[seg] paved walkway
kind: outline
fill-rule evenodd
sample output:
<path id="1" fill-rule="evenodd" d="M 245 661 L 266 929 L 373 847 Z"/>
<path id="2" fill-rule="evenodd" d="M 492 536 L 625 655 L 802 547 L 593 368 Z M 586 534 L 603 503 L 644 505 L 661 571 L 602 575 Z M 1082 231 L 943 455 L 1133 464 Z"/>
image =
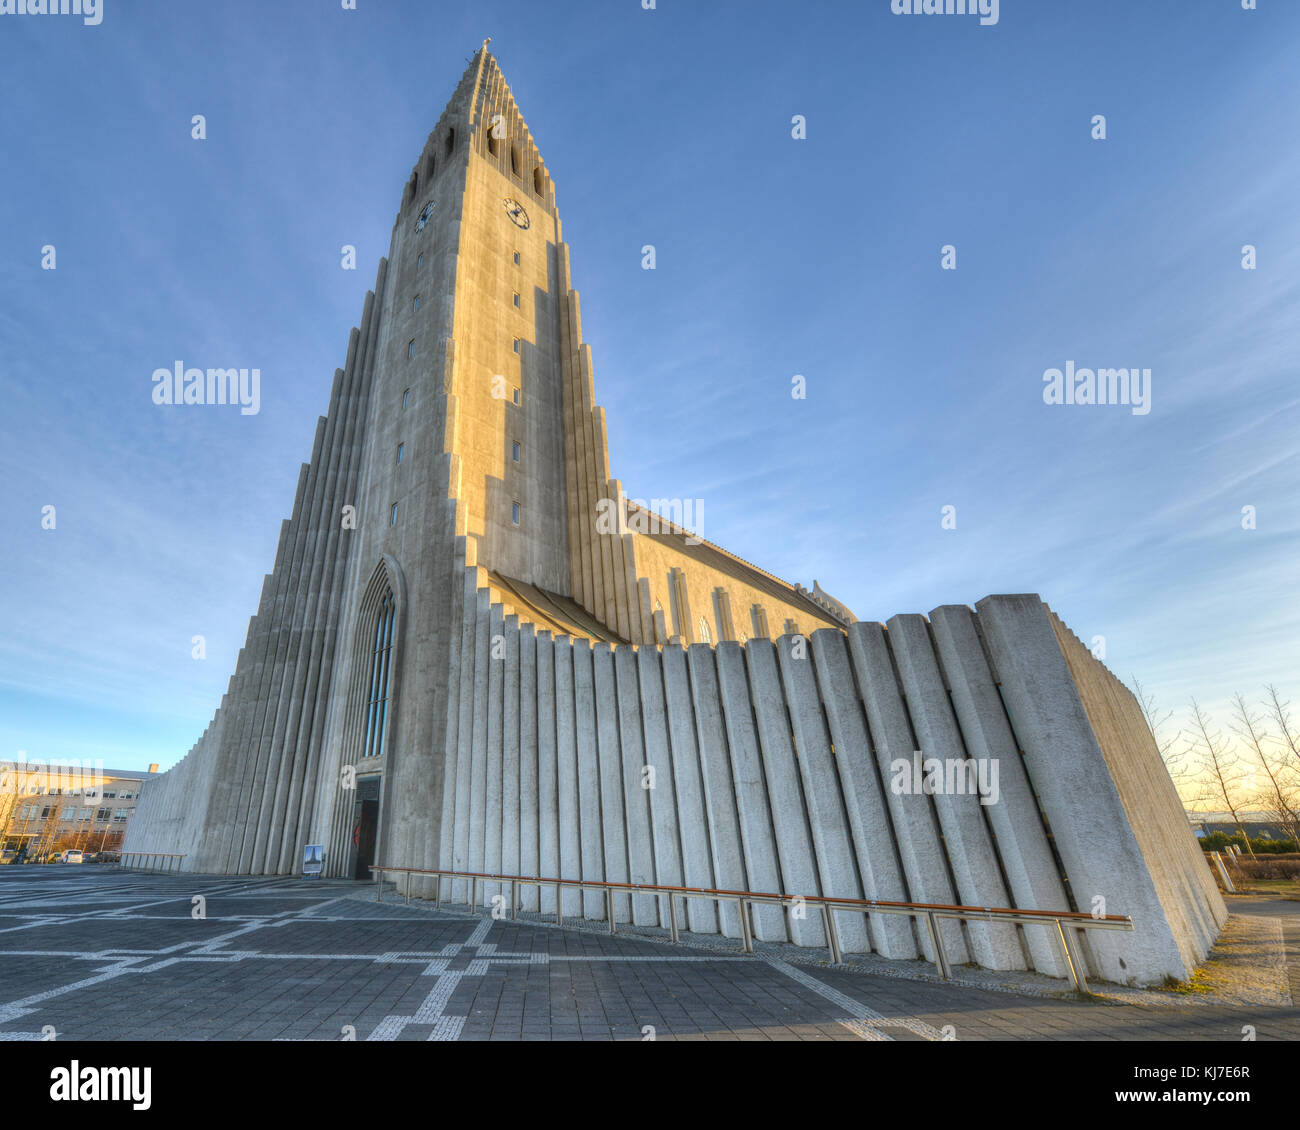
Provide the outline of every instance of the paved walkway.
<path id="1" fill-rule="evenodd" d="M 373 1040 L 734 1039 L 770 1040 L 1177 1039 L 1240 1040 L 1244 1024 L 1255 1027 L 1259 1039 L 1300 1039 L 1300 1008 L 1234 1008 L 1200 1005 L 1136 1006 L 1034 997 L 876 975 L 767 957 L 735 956 L 629 936 L 504 921 L 374 899 L 354 882 L 130 874 L 86 866 L 0 867 L 0 1040 L 36 1040 L 50 1033 L 74 1040 L 341 1039 Z M 1255 903 L 1248 912 L 1286 914 L 1293 994 L 1300 965 L 1300 903 L 1279 903 L 1270 911 Z"/>

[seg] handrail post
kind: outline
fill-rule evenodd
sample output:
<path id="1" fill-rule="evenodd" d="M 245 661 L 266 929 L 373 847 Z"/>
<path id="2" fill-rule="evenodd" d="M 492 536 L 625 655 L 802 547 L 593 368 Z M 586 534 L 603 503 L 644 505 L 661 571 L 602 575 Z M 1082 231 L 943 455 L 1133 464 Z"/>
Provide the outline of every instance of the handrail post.
<path id="1" fill-rule="evenodd" d="M 562 925 L 563 921 L 563 901 L 562 897 L 563 889 L 563 880 L 557 880 L 555 885 L 556 887 L 556 921 L 557 925 Z"/>
<path id="2" fill-rule="evenodd" d="M 517 909 L 519 901 L 518 896 L 518 881 L 513 878 L 511 882 L 510 903 L 510 917 L 512 921 L 517 919 Z"/>
<path id="3" fill-rule="evenodd" d="M 382 874 L 380 868 L 375 865 L 372 869 L 374 873 L 376 881 L 376 902 L 382 902 Z"/>
<path id="4" fill-rule="evenodd" d="M 443 880 L 441 871 L 436 872 L 435 893 L 435 907 L 440 910 L 441 902 L 441 898 L 442 884 Z"/>
<path id="5" fill-rule="evenodd" d="M 470 881 L 469 896 L 469 904 L 468 908 L 470 914 L 476 914 L 477 888 L 477 877 L 471 877 Z"/>
<path id="6" fill-rule="evenodd" d="M 676 896 L 675 892 L 669 892 L 668 898 L 670 934 L 672 942 L 676 943 L 679 941 L 676 910 Z"/>
<path id="7" fill-rule="evenodd" d="M 926 912 L 926 920 L 940 978 L 948 981 L 951 977 L 951 971 L 943 941 L 935 916 L 933 912 Z"/>
<path id="8" fill-rule="evenodd" d="M 614 893 L 612 888 L 607 887 L 605 890 L 605 896 L 606 910 L 610 934 L 616 934 L 616 926 L 614 914 Z"/>
<path id="9" fill-rule="evenodd" d="M 752 923 L 750 919 L 751 905 L 744 897 L 737 899 L 738 908 L 740 917 L 743 952 L 752 954 L 754 951 Z"/>
<path id="10" fill-rule="evenodd" d="M 839 964 L 843 963 L 843 958 L 836 929 L 833 918 L 833 913 L 829 905 L 823 901 L 821 905 L 824 927 L 826 932 L 832 963 Z"/>
<path id="11" fill-rule="evenodd" d="M 1089 991 L 1084 970 L 1078 956 L 1071 945 L 1069 936 L 1063 928 L 1061 919 L 1052 919 L 1052 927 L 1048 928 L 1055 933 L 1060 945 L 1062 955 L 1076 991 L 1085 993 Z"/>

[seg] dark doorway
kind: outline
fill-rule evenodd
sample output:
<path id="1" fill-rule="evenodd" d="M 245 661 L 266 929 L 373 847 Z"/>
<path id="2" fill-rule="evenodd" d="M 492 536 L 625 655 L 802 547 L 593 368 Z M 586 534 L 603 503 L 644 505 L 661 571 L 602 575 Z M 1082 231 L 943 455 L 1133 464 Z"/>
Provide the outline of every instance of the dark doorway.
<path id="1" fill-rule="evenodd" d="M 380 776 L 358 778 L 354 811 L 353 840 L 356 860 L 354 878 L 361 880 L 369 880 L 373 878 L 369 868 L 375 861 L 375 855 L 379 814 Z"/>

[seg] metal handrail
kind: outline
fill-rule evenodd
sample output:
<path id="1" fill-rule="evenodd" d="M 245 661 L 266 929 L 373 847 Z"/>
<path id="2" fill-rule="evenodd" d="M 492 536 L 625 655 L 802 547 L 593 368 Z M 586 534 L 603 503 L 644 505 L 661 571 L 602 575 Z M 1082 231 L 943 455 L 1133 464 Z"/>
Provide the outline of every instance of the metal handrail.
<path id="1" fill-rule="evenodd" d="M 943 918 L 967 921 L 996 921 L 1011 924 L 1045 926 L 1058 948 L 1076 991 L 1089 991 L 1082 959 L 1065 928 L 1134 930 L 1131 917 L 1116 915 L 1097 916 L 1082 912 L 903 902 L 814 895 L 796 896 L 780 893 L 590 880 L 580 880 L 373 864 L 369 866 L 376 879 L 377 901 L 382 901 L 383 875 L 390 872 L 437 877 L 435 905 L 441 908 L 443 879 L 467 879 L 471 882 L 467 904 L 472 914 L 476 911 L 478 883 L 510 884 L 510 919 L 517 919 L 519 885 L 556 887 L 556 924 L 563 924 L 561 889 L 570 888 L 604 890 L 605 910 L 610 933 L 617 933 L 613 900 L 615 893 L 639 893 L 668 897 L 670 938 L 675 944 L 679 939 L 675 899 L 705 898 L 715 902 L 734 901 L 739 909 L 743 952 L 754 953 L 753 905 L 795 907 L 811 904 L 819 905 L 832 964 L 844 963 L 833 912 L 900 914 L 925 920 L 938 974 L 943 981 L 951 978 L 951 968 L 937 920 Z M 410 882 L 408 878 L 406 900 L 410 901 Z"/>
<path id="2" fill-rule="evenodd" d="M 118 869 L 129 867 L 125 860 L 132 858 L 146 861 L 144 865 L 130 865 L 131 869 L 179 871 L 181 861 L 185 858 L 185 854 L 169 853 L 125 852 L 119 854 Z M 164 861 L 175 861 L 165 865 L 160 863 L 156 864 L 152 861 Z"/>

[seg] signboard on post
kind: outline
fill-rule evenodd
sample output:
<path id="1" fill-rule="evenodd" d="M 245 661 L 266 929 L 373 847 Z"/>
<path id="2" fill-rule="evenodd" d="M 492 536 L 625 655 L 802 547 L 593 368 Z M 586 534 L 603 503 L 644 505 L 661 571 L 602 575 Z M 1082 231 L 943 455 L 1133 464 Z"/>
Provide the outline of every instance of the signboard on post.
<path id="1" fill-rule="evenodd" d="M 310 845 L 305 845 L 303 864 L 303 877 L 322 878 L 324 853 L 323 845 Z"/>

